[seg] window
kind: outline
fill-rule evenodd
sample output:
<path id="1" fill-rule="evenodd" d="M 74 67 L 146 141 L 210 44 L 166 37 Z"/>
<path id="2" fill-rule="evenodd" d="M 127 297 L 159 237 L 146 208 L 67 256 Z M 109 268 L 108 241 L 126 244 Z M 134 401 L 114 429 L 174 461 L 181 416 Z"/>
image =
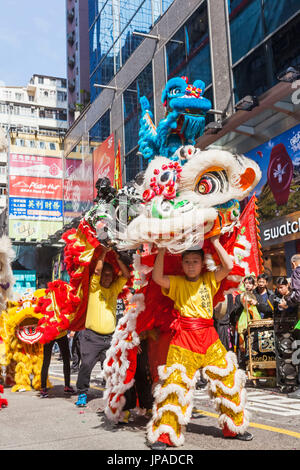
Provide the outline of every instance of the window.
<path id="1" fill-rule="evenodd" d="M 49 146 L 50 150 L 56 150 L 56 144 L 51 142 L 50 142 Z"/>
<path id="2" fill-rule="evenodd" d="M 58 101 L 66 101 L 67 97 L 67 94 L 64 92 L 58 91 L 57 93 L 57 97 Z"/>
<path id="3" fill-rule="evenodd" d="M 267 35 L 271 33 L 284 23 L 296 13 L 299 12 L 300 7 L 299 0 L 276 0 L 276 6 L 274 9 L 274 0 L 264 0 L 264 4 L 263 9 L 264 13 L 265 25 L 266 30 L 265 33 Z"/>
<path id="4" fill-rule="evenodd" d="M 230 31 L 231 37 L 232 59 L 233 63 L 236 62 L 263 39 L 263 24 L 261 10 L 261 0 L 250 0 L 241 4 L 245 7 L 238 6 L 233 10 L 230 16 Z"/>
<path id="5" fill-rule="evenodd" d="M 138 173 L 146 169 L 148 164 L 145 160 L 138 152 L 138 148 L 136 148 L 130 152 L 126 157 L 125 163 L 126 167 L 126 181 L 128 182 L 134 180 Z"/>
<path id="6" fill-rule="evenodd" d="M 256 46 L 260 44 L 266 37 L 277 29 L 300 10 L 299 0 L 272 0 L 230 0 L 230 30 L 231 38 L 232 60 L 234 64 Z"/>
<path id="7" fill-rule="evenodd" d="M 15 93 L 15 99 L 19 101 L 21 101 L 23 99 L 23 95 L 20 93 Z"/>
<path id="8" fill-rule="evenodd" d="M 152 62 L 150 62 L 136 79 L 123 93 L 124 130 L 125 138 L 125 147 L 126 179 L 128 180 L 133 179 L 138 172 L 145 166 L 147 165 L 142 156 L 137 156 L 139 134 L 139 113 L 140 109 L 139 100 L 139 96 L 146 96 L 150 104 L 152 112 L 154 107 L 153 98 Z M 129 158 L 127 163 L 127 157 Z"/>
<path id="9" fill-rule="evenodd" d="M 103 142 L 110 134 L 110 112 L 108 109 L 103 115 L 91 129 L 90 128 L 89 135 L 90 141 L 97 142 Z"/>
<path id="10" fill-rule="evenodd" d="M 42 77 L 38 77 L 38 82 L 39 84 L 43 84 L 44 82 L 44 78 Z"/>
<path id="11" fill-rule="evenodd" d="M 237 101 L 250 94 L 258 96 L 276 84 L 278 74 L 290 66 L 296 65 L 300 63 L 300 46 L 299 41 L 295 41 L 300 27 L 300 13 L 281 29 L 280 29 L 265 42 L 264 42 L 241 61 L 233 67 L 233 71 L 235 90 L 235 99 Z"/>
<path id="12" fill-rule="evenodd" d="M 212 80 L 211 76 L 210 51 L 208 27 L 207 5 L 205 1 L 196 11 L 185 24 L 172 38 L 166 45 L 166 49 L 167 69 L 168 79 L 175 76 L 188 76 L 190 84 L 197 79 L 202 79 L 208 87 Z"/>
<path id="13" fill-rule="evenodd" d="M 37 144 L 39 144 L 39 148 L 41 149 L 45 149 L 46 147 L 45 142 L 41 141 Z"/>

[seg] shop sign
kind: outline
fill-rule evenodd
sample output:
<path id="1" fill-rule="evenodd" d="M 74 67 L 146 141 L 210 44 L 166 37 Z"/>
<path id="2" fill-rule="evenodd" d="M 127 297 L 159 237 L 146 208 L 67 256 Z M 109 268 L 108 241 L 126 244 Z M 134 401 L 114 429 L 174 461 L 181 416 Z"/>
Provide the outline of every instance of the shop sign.
<path id="1" fill-rule="evenodd" d="M 10 175 L 19 176 L 33 176 L 41 178 L 62 178 L 63 174 L 62 165 L 62 158 L 58 157 L 49 157 L 45 156 L 31 155 L 19 154 L 11 153 L 10 156 L 9 167 L 9 171 Z"/>
<path id="2" fill-rule="evenodd" d="M 260 224 L 260 231 L 261 241 L 262 247 L 270 246 L 298 239 L 300 238 L 300 211 L 299 211 L 286 216 L 276 218 L 271 221 Z"/>
<path id="3" fill-rule="evenodd" d="M 32 219 L 51 220 L 51 219 L 62 220 L 63 213 L 62 212 L 62 200 L 41 199 L 25 198 L 9 197 L 9 216 L 15 218 L 20 218 L 24 219 L 28 218 Z"/>
<path id="4" fill-rule="evenodd" d="M 9 195 L 14 196 L 32 197 L 41 198 L 62 199 L 62 180 L 60 179 L 40 178 L 24 176 L 10 176 L 9 187 Z"/>

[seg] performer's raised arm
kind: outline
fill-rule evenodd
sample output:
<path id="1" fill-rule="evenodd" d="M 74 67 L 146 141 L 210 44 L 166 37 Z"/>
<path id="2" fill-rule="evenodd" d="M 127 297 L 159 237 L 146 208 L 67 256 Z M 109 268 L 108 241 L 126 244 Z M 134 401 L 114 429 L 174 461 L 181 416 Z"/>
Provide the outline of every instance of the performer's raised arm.
<path id="1" fill-rule="evenodd" d="M 233 261 L 224 248 L 220 243 L 219 239 L 219 235 L 211 238 L 211 242 L 213 245 L 220 259 L 221 263 L 221 268 L 216 271 L 215 272 L 215 277 L 217 282 L 221 282 L 230 272 L 233 268 Z"/>
<path id="2" fill-rule="evenodd" d="M 123 277 L 126 277 L 124 278 L 129 279 L 131 275 L 130 271 L 126 265 L 121 259 L 118 252 L 115 251 L 117 261 L 121 271 Z"/>
<path id="3" fill-rule="evenodd" d="M 105 247 L 103 247 L 102 251 L 95 267 L 94 274 L 97 274 L 95 275 L 99 276 L 101 275 L 104 263 L 104 260 L 107 253 L 108 252 L 112 249 L 111 248 Z"/>
<path id="4" fill-rule="evenodd" d="M 169 277 L 163 274 L 164 262 L 165 248 L 158 248 L 158 252 L 154 265 L 152 273 L 152 279 L 159 285 L 164 288 L 168 290 L 170 287 L 170 282 Z"/>

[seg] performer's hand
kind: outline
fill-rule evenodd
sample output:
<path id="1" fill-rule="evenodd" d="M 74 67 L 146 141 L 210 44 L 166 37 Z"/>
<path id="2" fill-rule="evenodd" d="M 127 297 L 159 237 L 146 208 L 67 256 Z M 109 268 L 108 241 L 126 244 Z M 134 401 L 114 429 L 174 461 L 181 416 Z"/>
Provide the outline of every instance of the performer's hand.
<path id="1" fill-rule="evenodd" d="M 112 248 L 108 246 L 102 246 L 102 253 L 106 253 L 110 251 L 111 251 Z"/>
<path id="2" fill-rule="evenodd" d="M 213 245 L 217 242 L 219 242 L 220 236 L 220 234 L 217 234 L 210 238 L 210 240 Z"/>

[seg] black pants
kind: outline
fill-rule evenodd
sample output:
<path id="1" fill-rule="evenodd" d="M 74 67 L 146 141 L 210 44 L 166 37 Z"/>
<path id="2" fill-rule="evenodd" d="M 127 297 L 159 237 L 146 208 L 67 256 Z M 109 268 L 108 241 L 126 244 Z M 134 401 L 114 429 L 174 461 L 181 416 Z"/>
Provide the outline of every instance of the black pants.
<path id="1" fill-rule="evenodd" d="M 65 384 L 65 386 L 70 386 L 70 356 L 69 341 L 67 335 L 66 335 L 58 339 L 52 341 L 44 345 L 44 349 L 43 362 L 41 373 L 41 387 L 46 389 L 47 382 L 48 372 L 51 360 L 52 349 L 55 342 L 58 344 L 63 361 L 63 369 Z"/>
<path id="2" fill-rule="evenodd" d="M 143 340 L 140 345 L 141 347 L 141 352 L 137 356 L 137 364 L 135 376 L 135 384 L 129 389 L 124 394 L 126 401 L 124 408 L 124 410 L 129 410 L 135 408 L 137 405 L 137 400 L 138 400 L 140 408 L 148 410 L 152 408 L 153 403 L 152 386 L 152 379 L 150 373 L 148 358 L 148 344 L 147 340 Z"/>
<path id="3" fill-rule="evenodd" d="M 73 338 L 71 351 L 72 359 L 72 366 L 74 369 L 78 369 L 81 359 L 80 345 L 80 341 L 81 331 L 76 331 Z"/>
<path id="4" fill-rule="evenodd" d="M 98 361 L 100 361 L 102 366 L 106 356 L 106 353 L 110 346 L 112 338 L 112 334 L 108 335 L 102 335 L 88 329 L 82 331 L 80 339 L 81 343 L 80 347 L 81 353 L 81 363 L 79 371 L 76 385 L 78 393 L 87 393 L 89 387 L 90 381 L 90 377 L 93 369 Z"/>

